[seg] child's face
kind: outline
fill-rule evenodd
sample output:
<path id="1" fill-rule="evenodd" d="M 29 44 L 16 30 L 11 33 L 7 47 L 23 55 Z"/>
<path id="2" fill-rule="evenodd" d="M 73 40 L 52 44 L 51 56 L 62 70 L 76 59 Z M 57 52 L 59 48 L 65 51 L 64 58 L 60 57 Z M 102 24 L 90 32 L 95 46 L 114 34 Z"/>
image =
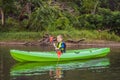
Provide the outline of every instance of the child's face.
<path id="1" fill-rule="evenodd" d="M 58 42 L 62 42 L 63 39 L 59 36 L 57 36 L 57 40 Z"/>

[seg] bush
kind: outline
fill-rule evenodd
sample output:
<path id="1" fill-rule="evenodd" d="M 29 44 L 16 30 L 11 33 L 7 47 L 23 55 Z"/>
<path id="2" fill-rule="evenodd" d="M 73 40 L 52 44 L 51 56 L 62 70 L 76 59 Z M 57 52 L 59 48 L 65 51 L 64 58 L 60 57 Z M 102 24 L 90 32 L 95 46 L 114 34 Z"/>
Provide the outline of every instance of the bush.
<path id="1" fill-rule="evenodd" d="M 97 14 L 96 15 L 91 14 L 87 14 L 79 16 L 79 20 L 80 26 L 78 27 L 82 28 L 86 29 L 84 28 L 89 29 L 97 29 L 102 28 L 102 25 L 103 17 Z"/>
<path id="2" fill-rule="evenodd" d="M 116 34 L 120 35 L 120 12 L 116 11 L 117 12 L 112 12 L 112 17 L 113 15 L 112 22 L 111 31 L 116 33 Z"/>
<path id="3" fill-rule="evenodd" d="M 19 22 L 15 19 L 11 17 L 9 17 L 6 19 L 6 23 L 4 27 L 5 28 L 1 27 L 1 31 L 3 32 L 14 31 L 20 31 L 20 29 Z"/>

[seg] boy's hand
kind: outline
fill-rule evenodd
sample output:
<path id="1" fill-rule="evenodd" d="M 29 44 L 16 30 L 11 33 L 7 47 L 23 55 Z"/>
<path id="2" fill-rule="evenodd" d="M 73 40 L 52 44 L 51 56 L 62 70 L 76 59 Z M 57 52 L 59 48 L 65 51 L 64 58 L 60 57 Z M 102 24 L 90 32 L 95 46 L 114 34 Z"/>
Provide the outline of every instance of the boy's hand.
<path id="1" fill-rule="evenodd" d="M 59 48 L 55 48 L 55 50 L 59 50 Z"/>
<path id="2" fill-rule="evenodd" d="M 53 46 L 56 48 L 55 42 L 54 44 L 53 42 Z"/>

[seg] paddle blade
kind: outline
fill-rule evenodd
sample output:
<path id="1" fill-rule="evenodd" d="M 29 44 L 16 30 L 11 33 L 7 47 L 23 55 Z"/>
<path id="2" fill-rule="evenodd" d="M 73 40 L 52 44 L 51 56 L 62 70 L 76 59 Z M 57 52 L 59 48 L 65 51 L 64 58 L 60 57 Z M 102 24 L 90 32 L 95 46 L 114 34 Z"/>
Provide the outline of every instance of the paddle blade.
<path id="1" fill-rule="evenodd" d="M 62 54 L 60 50 L 58 51 L 57 52 L 58 58 L 60 58 L 61 54 Z"/>
<path id="2" fill-rule="evenodd" d="M 52 44 L 53 41 L 53 37 L 50 37 L 49 40 Z"/>

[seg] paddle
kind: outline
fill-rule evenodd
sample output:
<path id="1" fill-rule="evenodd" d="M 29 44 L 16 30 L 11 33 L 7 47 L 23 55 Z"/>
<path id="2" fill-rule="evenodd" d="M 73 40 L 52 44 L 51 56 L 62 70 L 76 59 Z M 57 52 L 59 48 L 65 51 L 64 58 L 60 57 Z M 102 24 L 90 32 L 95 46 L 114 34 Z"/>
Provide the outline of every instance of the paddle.
<path id="1" fill-rule="evenodd" d="M 52 44 L 53 42 L 53 37 L 51 36 L 50 35 L 49 40 Z"/>
<path id="2" fill-rule="evenodd" d="M 55 44 L 52 36 L 50 36 L 49 39 L 49 41 L 53 44 L 54 48 L 57 48 Z M 57 56 L 58 54 L 58 59 L 60 59 L 61 54 L 62 54 L 60 50 L 58 50 L 60 49 L 56 50 Z"/>

